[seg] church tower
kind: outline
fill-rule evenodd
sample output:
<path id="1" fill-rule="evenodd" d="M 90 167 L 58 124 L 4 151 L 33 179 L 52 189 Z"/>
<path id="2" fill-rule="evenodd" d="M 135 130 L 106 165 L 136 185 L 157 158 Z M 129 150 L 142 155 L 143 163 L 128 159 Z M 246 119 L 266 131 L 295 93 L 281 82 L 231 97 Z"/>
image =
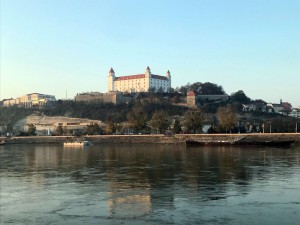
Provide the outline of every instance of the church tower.
<path id="1" fill-rule="evenodd" d="M 111 68 L 108 74 L 108 92 L 113 91 L 114 91 L 114 87 L 115 73 L 113 69 L 114 68 Z"/>

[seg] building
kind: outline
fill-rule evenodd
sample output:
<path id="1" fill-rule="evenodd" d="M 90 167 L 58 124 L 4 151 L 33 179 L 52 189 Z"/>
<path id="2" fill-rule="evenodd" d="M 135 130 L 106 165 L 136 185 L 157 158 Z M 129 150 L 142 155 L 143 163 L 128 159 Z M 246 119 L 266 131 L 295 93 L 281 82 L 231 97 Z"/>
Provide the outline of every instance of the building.
<path id="1" fill-rule="evenodd" d="M 256 100 L 251 103 L 249 104 L 242 104 L 242 110 L 246 112 L 254 111 L 265 112 L 267 111 L 267 105 L 264 101 L 260 100 Z"/>
<path id="2" fill-rule="evenodd" d="M 113 68 L 110 69 L 108 76 L 108 92 L 114 91 L 125 92 L 147 92 L 151 90 L 158 91 L 168 92 L 171 87 L 171 75 L 169 69 L 167 72 L 166 76 L 156 75 L 151 73 L 149 66 L 148 66 L 144 74 L 140 74 L 124 76 L 116 77 Z"/>
<path id="3" fill-rule="evenodd" d="M 61 126 L 69 132 L 71 133 L 75 131 L 81 131 L 87 126 L 94 123 L 95 124 L 97 123 L 100 127 L 104 126 L 103 122 L 98 120 L 93 120 L 81 118 L 73 118 L 61 116 L 57 116 L 51 117 L 43 115 L 31 115 L 29 116 L 28 116 L 24 119 L 20 120 L 15 124 L 13 128 L 16 133 L 24 131 L 27 132 L 28 130 L 28 126 L 29 124 L 33 124 L 36 128 L 36 134 L 39 135 L 48 135 L 52 133 L 56 133 L 57 126 Z"/>
<path id="4" fill-rule="evenodd" d="M 9 107 L 10 106 L 16 106 L 30 108 L 30 107 L 43 106 L 47 106 L 56 101 L 55 96 L 53 95 L 49 95 L 37 93 L 31 93 L 17 98 L 15 99 L 8 99 L 3 101 L 3 106 Z"/>
<path id="5" fill-rule="evenodd" d="M 293 108 L 291 111 L 290 116 L 298 118 L 300 118 L 300 107 L 296 107 L 298 108 Z"/>
<path id="6" fill-rule="evenodd" d="M 198 105 L 201 105 L 201 103 L 219 103 L 224 102 L 229 100 L 229 96 L 227 94 L 219 95 L 208 95 L 198 94 L 194 91 L 192 90 L 188 92 L 187 91 L 187 96 L 186 100 L 188 108 L 189 107 L 194 107 Z"/>
<path id="7" fill-rule="evenodd" d="M 187 100 L 186 98 L 187 104 L 187 106 L 191 107 L 195 107 L 197 105 L 197 101 L 195 92 L 193 91 L 189 91 L 187 94 Z"/>
<path id="8" fill-rule="evenodd" d="M 282 101 L 281 99 L 279 104 L 277 103 L 270 104 L 272 103 L 267 104 L 268 108 L 267 112 L 271 112 L 278 113 L 284 115 L 289 116 L 289 115 L 292 111 L 292 105 L 288 102 L 282 102 Z"/>
<path id="9" fill-rule="evenodd" d="M 110 92 L 106 93 L 94 92 L 88 92 L 86 93 L 81 93 L 76 95 L 75 97 L 75 101 L 94 102 L 110 103 L 119 104 L 123 102 L 130 102 L 131 100 L 132 99 L 125 96 L 120 92 Z"/>

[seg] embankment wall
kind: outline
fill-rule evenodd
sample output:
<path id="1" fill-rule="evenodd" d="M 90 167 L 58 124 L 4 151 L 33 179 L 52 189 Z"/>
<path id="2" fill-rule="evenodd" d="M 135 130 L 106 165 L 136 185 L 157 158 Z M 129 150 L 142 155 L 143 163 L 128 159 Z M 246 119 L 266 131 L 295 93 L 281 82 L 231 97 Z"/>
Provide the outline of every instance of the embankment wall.
<path id="1" fill-rule="evenodd" d="M 170 136 L 164 135 L 102 135 L 84 136 L 79 138 L 71 136 L 41 136 L 19 137 L 0 137 L 0 141 L 5 141 L 6 144 L 46 144 L 61 145 L 65 142 L 80 140 L 85 140 L 90 141 L 94 144 L 185 144 L 185 140 L 206 141 L 206 142 L 213 141 L 232 141 L 245 140 L 249 142 L 254 141 L 281 141 L 292 140 L 299 144 L 300 142 L 300 133 L 276 133 L 268 134 L 263 134 L 182 134 Z"/>

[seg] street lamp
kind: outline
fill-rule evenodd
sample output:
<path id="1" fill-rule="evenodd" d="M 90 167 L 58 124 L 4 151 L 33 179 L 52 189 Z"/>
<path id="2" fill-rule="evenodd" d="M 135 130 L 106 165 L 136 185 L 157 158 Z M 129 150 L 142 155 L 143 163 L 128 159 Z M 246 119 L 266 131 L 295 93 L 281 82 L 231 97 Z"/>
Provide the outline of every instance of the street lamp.
<path id="1" fill-rule="evenodd" d="M 272 129 L 271 121 L 270 124 L 270 134 Z"/>

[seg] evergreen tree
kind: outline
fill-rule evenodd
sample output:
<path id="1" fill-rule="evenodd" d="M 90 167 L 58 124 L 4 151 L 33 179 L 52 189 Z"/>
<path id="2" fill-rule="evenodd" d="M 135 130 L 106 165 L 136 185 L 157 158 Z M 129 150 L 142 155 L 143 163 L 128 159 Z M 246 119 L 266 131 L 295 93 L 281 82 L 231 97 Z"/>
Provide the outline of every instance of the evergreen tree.
<path id="1" fill-rule="evenodd" d="M 159 133 L 163 133 L 167 130 L 170 125 L 170 121 L 166 112 L 161 110 L 159 111 L 155 111 L 152 116 L 151 120 L 149 122 L 150 126 L 157 131 L 159 131 Z"/>
<path id="2" fill-rule="evenodd" d="M 201 132 L 202 132 L 202 128 L 204 119 L 204 115 L 202 111 L 203 110 L 197 109 L 189 109 L 184 115 L 184 125 L 187 129 L 188 131 L 192 131 L 192 133 L 196 133 L 197 130 Z"/>
<path id="3" fill-rule="evenodd" d="M 181 125 L 179 119 L 175 119 L 173 130 L 174 131 L 172 132 L 177 134 L 182 132 L 182 130 Z"/>
<path id="4" fill-rule="evenodd" d="M 56 133 L 59 135 L 62 135 L 63 134 L 63 130 L 62 125 L 59 124 L 56 129 Z"/>
<path id="5" fill-rule="evenodd" d="M 36 127 L 32 124 L 28 124 L 28 135 L 32 136 L 33 135 L 37 135 L 35 134 L 36 130 Z"/>

